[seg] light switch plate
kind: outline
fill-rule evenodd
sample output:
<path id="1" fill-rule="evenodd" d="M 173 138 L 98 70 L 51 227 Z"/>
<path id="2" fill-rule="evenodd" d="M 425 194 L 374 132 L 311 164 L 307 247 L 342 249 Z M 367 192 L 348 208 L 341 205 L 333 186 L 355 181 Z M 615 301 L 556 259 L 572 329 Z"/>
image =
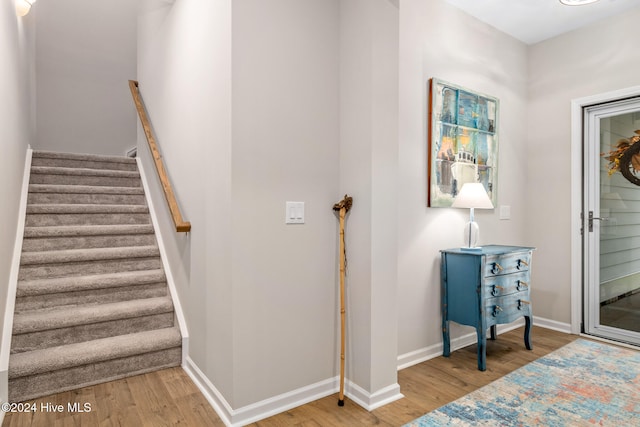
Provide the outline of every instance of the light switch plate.
<path id="1" fill-rule="evenodd" d="M 507 220 L 511 218 L 511 214 L 510 207 L 509 205 L 501 205 L 500 208 L 500 219 L 503 220 Z"/>
<path id="2" fill-rule="evenodd" d="M 286 213 L 285 224 L 304 224 L 304 202 L 296 202 L 286 201 Z"/>

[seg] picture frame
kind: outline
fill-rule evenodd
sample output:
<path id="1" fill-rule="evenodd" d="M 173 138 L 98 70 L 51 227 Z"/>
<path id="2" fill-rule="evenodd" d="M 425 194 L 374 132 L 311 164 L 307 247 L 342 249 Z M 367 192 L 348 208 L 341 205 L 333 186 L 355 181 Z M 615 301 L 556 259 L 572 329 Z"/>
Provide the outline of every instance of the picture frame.
<path id="1" fill-rule="evenodd" d="M 469 182 L 482 182 L 494 206 L 497 205 L 499 99 L 494 97 L 434 78 L 430 78 L 428 86 L 428 140 L 427 203 L 428 207 L 450 207 L 463 184 Z"/>

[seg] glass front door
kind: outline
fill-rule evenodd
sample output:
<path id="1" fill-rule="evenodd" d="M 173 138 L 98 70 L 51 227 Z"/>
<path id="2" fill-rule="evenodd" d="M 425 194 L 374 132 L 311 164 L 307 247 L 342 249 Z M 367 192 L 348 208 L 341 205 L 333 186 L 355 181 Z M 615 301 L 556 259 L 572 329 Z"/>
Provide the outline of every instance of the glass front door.
<path id="1" fill-rule="evenodd" d="M 585 108 L 585 165 L 584 176 L 585 200 L 583 214 L 586 220 L 583 232 L 585 251 L 585 299 L 584 328 L 586 333 L 629 343 L 640 345 L 640 98 L 635 98 Z"/>

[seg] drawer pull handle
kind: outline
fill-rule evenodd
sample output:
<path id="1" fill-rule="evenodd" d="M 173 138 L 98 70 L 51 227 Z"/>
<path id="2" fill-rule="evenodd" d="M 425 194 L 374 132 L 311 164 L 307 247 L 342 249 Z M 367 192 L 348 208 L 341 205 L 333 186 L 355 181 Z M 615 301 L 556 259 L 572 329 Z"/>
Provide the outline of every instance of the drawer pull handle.
<path id="1" fill-rule="evenodd" d="M 522 300 L 518 300 L 518 310 L 522 310 L 523 306 L 528 305 L 530 305 L 530 301 Z"/>
<path id="2" fill-rule="evenodd" d="M 523 289 L 527 289 L 529 286 L 530 285 L 526 282 L 519 280 L 517 285 L 516 288 L 519 291 Z"/>
<path id="3" fill-rule="evenodd" d="M 528 262 L 522 259 L 518 259 L 517 269 L 521 269 L 523 265 L 528 267 L 529 266 Z"/>
<path id="4" fill-rule="evenodd" d="M 501 271 L 503 271 L 503 267 L 499 264 L 496 262 L 494 262 L 491 271 L 492 274 L 495 274 Z"/>
<path id="5" fill-rule="evenodd" d="M 503 310 L 500 306 L 496 305 L 494 308 L 492 315 L 495 317 L 496 317 L 500 314 L 499 313 L 503 311 Z"/>
<path id="6" fill-rule="evenodd" d="M 497 285 L 493 285 L 493 288 L 491 293 L 493 296 L 497 296 L 504 288 L 501 286 Z"/>

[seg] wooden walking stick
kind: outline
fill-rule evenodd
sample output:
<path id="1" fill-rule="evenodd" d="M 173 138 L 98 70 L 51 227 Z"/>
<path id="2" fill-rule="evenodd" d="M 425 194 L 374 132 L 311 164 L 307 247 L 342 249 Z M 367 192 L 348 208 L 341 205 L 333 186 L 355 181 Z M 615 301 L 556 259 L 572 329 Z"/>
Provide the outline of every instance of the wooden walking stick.
<path id="1" fill-rule="evenodd" d="M 338 406 L 344 406 L 344 389 L 345 367 L 345 286 L 346 264 L 345 231 L 344 227 L 346 214 L 350 209 L 352 205 L 352 197 L 345 195 L 344 199 L 334 205 L 333 210 L 339 212 L 339 227 L 340 249 L 340 305 L 341 327 L 341 343 L 340 366 L 340 386 Z"/>

